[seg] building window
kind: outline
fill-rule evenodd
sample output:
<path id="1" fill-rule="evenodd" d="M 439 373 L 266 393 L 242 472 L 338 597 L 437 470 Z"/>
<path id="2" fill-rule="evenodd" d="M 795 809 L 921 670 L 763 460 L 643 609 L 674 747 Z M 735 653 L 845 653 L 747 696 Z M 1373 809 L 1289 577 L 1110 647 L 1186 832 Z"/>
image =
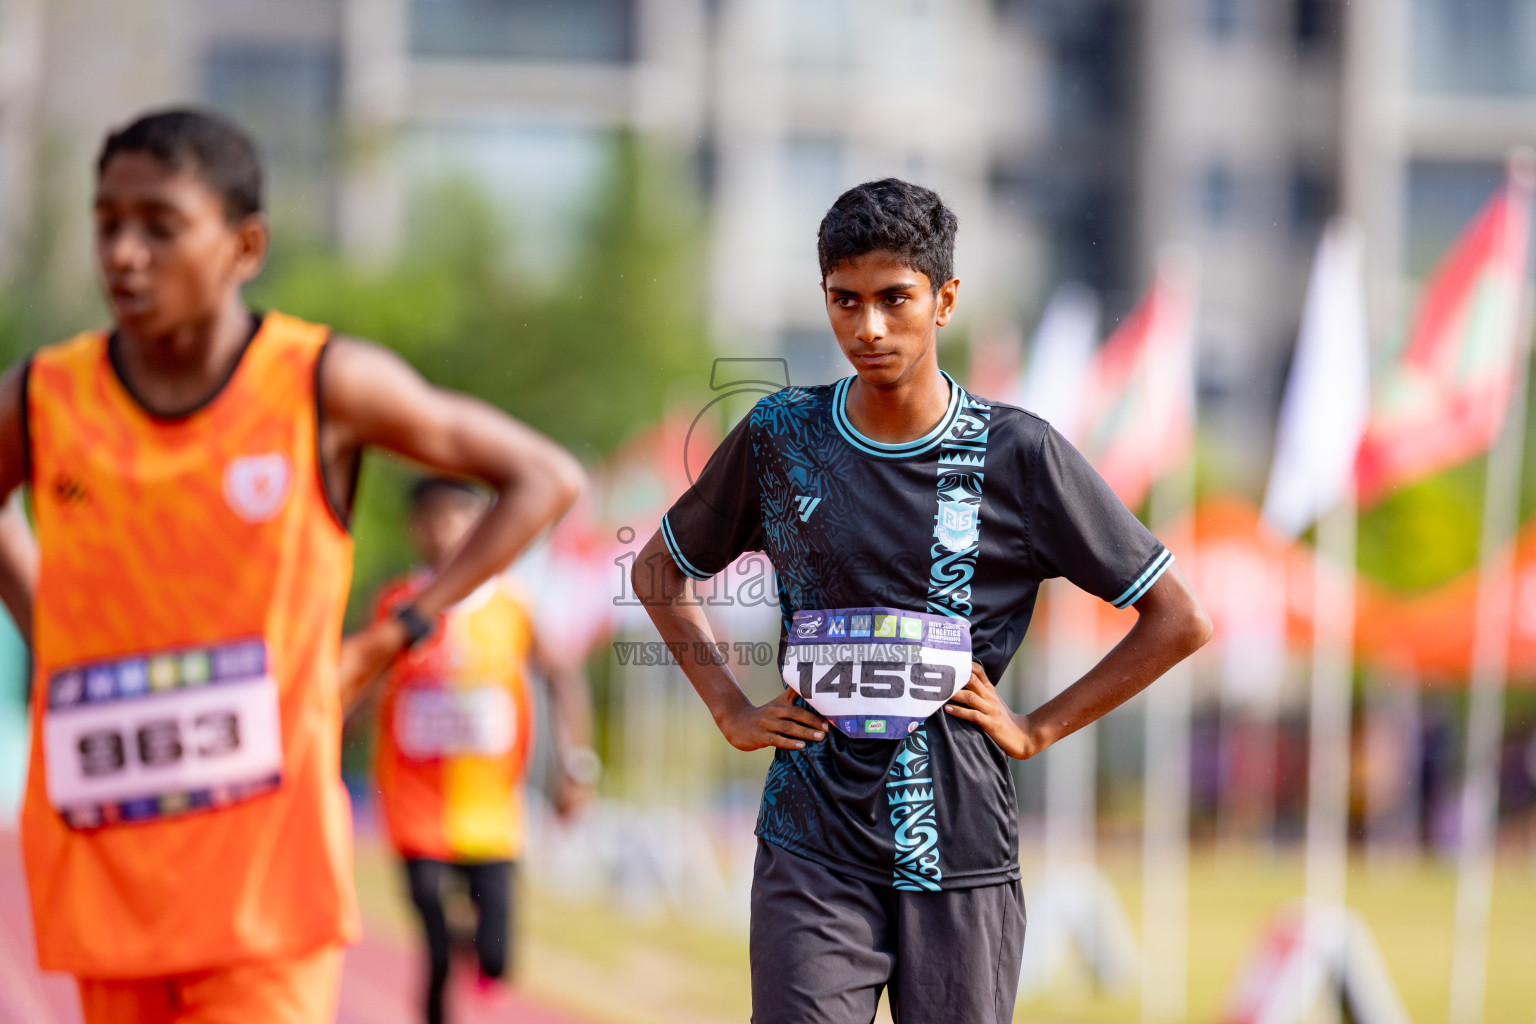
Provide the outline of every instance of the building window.
<path id="1" fill-rule="evenodd" d="M 267 206 L 273 217 L 286 226 L 313 231 L 316 225 L 331 224 L 334 180 L 339 134 L 340 62 L 335 49 L 323 46 L 259 44 L 219 44 L 204 52 L 202 63 L 202 97 L 208 105 L 225 113 L 251 134 L 261 154 L 267 178 Z"/>
<path id="2" fill-rule="evenodd" d="M 264 156 L 275 162 L 318 162 L 328 157 L 339 108 L 339 59 L 335 50 L 327 47 L 302 47 L 261 44 L 215 45 L 205 54 L 203 65 L 203 94 L 208 104 L 229 114 L 257 138 Z"/>
<path id="3" fill-rule="evenodd" d="M 1287 200 L 1288 218 L 1292 233 L 1298 238 L 1311 239 L 1322 226 L 1329 214 L 1330 198 L 1329 184 L 1322 174 L 1311 168 L 1300 167 L 1293 170 L 1289 183 Z"/>
<path id="4" fill-rule="evenodd" d="M 1102 128 L 1121 119 L 1134 92 L 1135 40 L 1131 14 L 1124 5 L 1090 2 L 1047 6 L 1040 17 L 1053 48 L 1052 103 L 1053 120 L 1061 128 L 1075 131 L 1087 128 Z"/>
<path id="5" fill-rule="evenodd" d="M 1333 21 L 1334 8 L 1337 0 L 1296 0 L 1293 12 L 1293 40 L 1298 50 L 1307 50 L 1324 44 L 1336 30 Z"/>
<path id="6" fill-rule="evenodd" d="M 1236 185 L 1233 173 L 1225 163 L 1211 163 L 1202 173 L 1199 184 L 1199 191 L 1201 214 L 1208 227 L 1218 229 L 1226 226 L 1234 217 L 1236 206 Z"/>
<path id="7" fill-rule="evenodd" d="M 1239 29 L 1242 18 L 1242 0 L 1202 0 L 1205 27 L 1207 32 L 1217 41 L 1225 41 L 1233 37 Z"/>
<path id="8" fill-rule="evenodd" d="M 441 215 L 443 202 L 482 205 L 498 222 L 495 228 L 506 247 L 505 256 L 522 271 L 552 280 L 579 251 L 584 220 L 612 174 L 612 138 L 600 129 L 578 125 L 505 119 L 418 125 L 406 131 L 401 144 L 401 164 L 410 194 L 408 216 L 411 231 L 424 231 Z"/>
<path id="9" fill-rule="evenodd" d="M 1413 0 L 1410 65 L 1413 86 L 1423 92 L 1461 94 L 1536 94 L 1536 0 Z"/>
<path id="10" fill-rule="evenodd" d="M 1434 267 L 1481 209 L 1493 196 L 1503 182 L 1504 168 L 1496 163 L 1472 163 L 1429 161 L 1414 161 L 1408 168 L 1406 199 L 1407 204 L 1405 266 L 1411 277 L 1421 278 Z"/>
<path id="11" fill-rule="evenodd" d="M 410 40 L 412 53 L 420 57 L 479 59 L 560 60 L 594 62 L 628 62 L 635 58 L 635 0 L 414 0 L 410 2 Z"/>

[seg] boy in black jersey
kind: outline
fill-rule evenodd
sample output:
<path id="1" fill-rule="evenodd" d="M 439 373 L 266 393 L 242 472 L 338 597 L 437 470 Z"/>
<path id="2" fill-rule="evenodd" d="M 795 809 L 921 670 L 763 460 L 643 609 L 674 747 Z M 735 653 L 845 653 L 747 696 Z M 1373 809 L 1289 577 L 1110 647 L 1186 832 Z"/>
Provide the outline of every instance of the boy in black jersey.
<path id="1" fill-rule="evenodd" d="M 1011 1020 L 1024 931 L 1010 758 L 1026 759 L 1124 702 L 1207 641 L 1210 623 L 1164 549 L 1062 435 L 1029 412 L 970 395 L 937 367 L 936 334 L 953 316 L 959 284 L 951 271 L 956 219 L 934 192 L 893 178 L 856 187 L 840 196 L 820 225 L 818 247 L 829 320 L 855 375 L 831 386 L 791 387 L 763 399 L 728 436 L 635 562 L 634 583 L 664 641 L 713 643 L 701 605 L 676 600 L 689 579 L 706 580 L 747 550 L 765 550 L 777 570 L 783 622 L 780 649 L 786 692 L 754 707 L 725 665 L 684 659 L 684 669 L 728 740 L 741 750 L 775 746 L 759 817 L 751 931 L 754 1022 L 868 1024 L 886 987 L 897 1024 L 978 1024 Z M 1041 580 L 1058 576 L 1140 616 L 1125 638 L 1078 682 L 1027 716 L 1011 712 L 993 687 L 1024 637 Z"/>

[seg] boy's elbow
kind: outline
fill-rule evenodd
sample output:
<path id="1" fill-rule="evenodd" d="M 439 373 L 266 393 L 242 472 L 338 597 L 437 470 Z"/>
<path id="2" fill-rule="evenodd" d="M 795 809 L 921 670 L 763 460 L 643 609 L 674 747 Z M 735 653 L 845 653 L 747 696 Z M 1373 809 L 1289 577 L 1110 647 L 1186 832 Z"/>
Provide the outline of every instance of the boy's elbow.
<path id="1" fill-rule="evenodd" d="M 569 510 L 577 501 L 586 485 L 586 473 L 577 458 L 560 448 L 554 462 L 552 474 L 561 513 Z"/>
<path id="2" fill-rule="evenodd" d="M 579 498 L 586 484 L 585 470 L 577 459 L 562 447 L 549 443 L 537 465 L 551 509 L 551 518 L 557 520 L 572 508 Z"/>
<path id="3" fill-rule="evenodd" d="M 1183 638 L 1186 657 L 1202 648 L 1213 636 L 1213 625 L 1208 614 L 1198 600 L 1192 600 L 1191 607 L 1185 617 Z"/>

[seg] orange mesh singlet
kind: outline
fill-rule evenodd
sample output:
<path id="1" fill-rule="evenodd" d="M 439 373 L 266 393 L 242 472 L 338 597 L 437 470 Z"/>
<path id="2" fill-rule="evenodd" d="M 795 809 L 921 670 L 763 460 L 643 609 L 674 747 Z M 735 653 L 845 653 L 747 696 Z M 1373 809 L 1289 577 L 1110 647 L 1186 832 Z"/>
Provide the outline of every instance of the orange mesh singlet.
<path id="1" fill-rule="evenodd" d="M 41 560 L 34 615 L 35 686 L 31 762 L 21 824 L 41 966 L 89 977 L 149 977 L 299 955 L 359 933 L 350 873 L 350 813 L 339 771 L 340 709 L 335 666 L 353 553 L 351 539 L 329 506 L 318 465 L 316 367 L 328 330 L 275 313 L 267 315 L 225 386 L 204 407 L 184 417 L 163 420 L 146 412 L 125 389 L 110 363 L 106 336 L 95 332 L 37 353 L 25 379 L 32 496 Z"/>
<path id="2" fill-rule="evenodd" d="M 398 662 L 389 676 L 380 709 L 375 768 L 382 806 L 392 842 L 403 857 L 459 861 L 516 860 L 522 853 L 524 838 L 523 778 L 532 734 L 533 708 L 525 671 L 532 643 L 531 623 L 523 603 L 500 580 L 492 580 L 440 618 L 436 632 Z M 407 581 L 388 590 L 381 599 L 381 612 L 408 598 L 416 586 Z"/>

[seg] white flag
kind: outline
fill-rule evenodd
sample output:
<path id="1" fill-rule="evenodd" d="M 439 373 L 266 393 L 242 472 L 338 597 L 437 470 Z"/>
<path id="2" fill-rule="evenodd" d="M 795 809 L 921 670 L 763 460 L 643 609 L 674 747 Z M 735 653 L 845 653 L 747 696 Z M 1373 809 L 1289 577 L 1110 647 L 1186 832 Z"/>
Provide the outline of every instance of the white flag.
<path id="1" fill-rule="evenodd" d="M 1084 425 L 1087 380 L 1099 329 L 1100 309 L 1098 299 L 1091 289 L 1074 281 L 1059 286 L 1051 296 L 1031 342 L 1028 365 L 1020 389 L 1019 404 L 1043 418 L 1075 444 L 1079 442 Z"/>
<path id="2" fill-rule="evenodd" d="M 1344 222 L 1334 222 L 1323 234 L 1313 268 L 1298 342 L 1281 407 L 1263 514 L 1265 520 L 1284 535 L 1294 537 L 1342 499 L 1352 482 L 1357 453 L 1369 414 L 1369 338 L 1362 278 L 1362 244 L 1358 231 Z"/>

